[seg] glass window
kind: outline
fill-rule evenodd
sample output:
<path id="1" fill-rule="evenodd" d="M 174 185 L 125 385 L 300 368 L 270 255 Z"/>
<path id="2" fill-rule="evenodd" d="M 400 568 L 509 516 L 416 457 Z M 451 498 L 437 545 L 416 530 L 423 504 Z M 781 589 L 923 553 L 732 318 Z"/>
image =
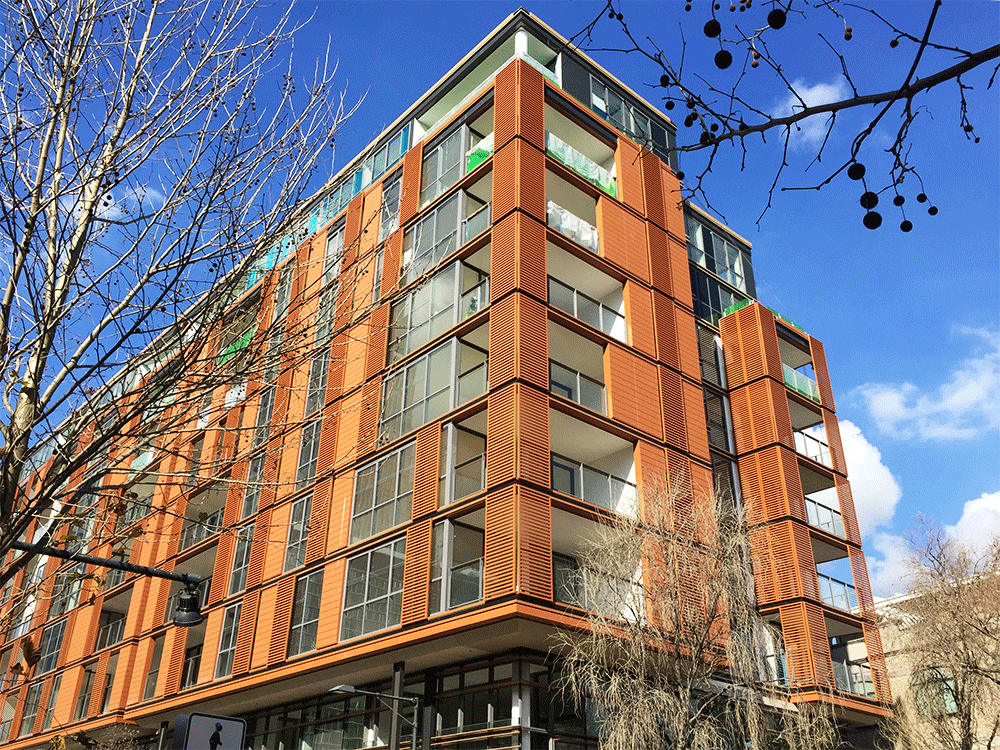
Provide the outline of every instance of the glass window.
<path id="1" fill-rule="evenodd" d="M 412 282 L 453 252 L 458 246 L 459 205 L 460 195 L 456 193 L 406 231 L 403 238 L 402 259 L 404 285 Z"/>
<path id="2" fill-rule="evenodd" d="M 413 477 L 415 446 L 411 443 L 402 448 L 374 461 L 359 469 L 356 475 L 351 532 L 352 543 L 380 533 L 410 519 L 413 487 Z"/>
<path id="3" fill-rule="evenodd" d="M 420 204 L 424 205 L 440 195 L 457 182 L 462 175 L 461 167 L 463 150 L 463 127 L 458 127 L 438 144 L 424 153 L 421 176 Z"/>
<path id="4" fill-rule="evenodd" d="M 482 599 L 484 534 L 483 530 L 450 520 L 435 523 L 433 530 L 429 608 L 431 614 L 468 604 Z"/>
<path id="5" fill-rule="evenodd" d="M 305 406 L 305 415 L 308 416 L 317 410 L 322 408 L 325 403 L 330 351 L 325 349 L 321 353 L 315 356 L 311 362 L 307 394 Z"/>
<path id="6" fill-rule="evenodd" d="M 286 572 L 305 563 L 306 549 L 308 537 L 308 527 L 311 508 L 312 493 L 294 501 L 291 507 L 289 529 L 285 555 L 284 568 Z"/>
<path id="7" fill-rule="evenodd" d="M 233 562 L 231 570 L 228 594 L 232 595 L 245 589 L 255 526 L 251 523 L 236 532 L 236 541 Z"/>
<path id="8" fill-rule="evenodd" d="M 275 303 L 273 319 L 275 322 L 282 320 L 287 314 L 290 305 L 293 269 L 294 264 L 290 261 L 280 270 L 275 293 Z"/>
<path id="9" fill-rule="evenodd" d="M 47 627 L 43 631 L 39 643 L 39 658 L 35 670 L 35 675 L 40 675 L 55 669 L 62 643 L 66 622 L 66 618 Z"/>
<path id="10" fill-rule="evenodd" d="M 43 731 L 51 728 L 53 722 L 55 709 L 58 699 L 59 692 L 61 687 L 62 674 L 60 673 L 53 678 L 46 704 L 44 716 L 41 728 Z"/>
<path id="11" fill-rule="evenodd" d="M 711 272 L 740 291 L 753 295 L 754 291 L 749 249 L 741 248 L 738 244 L 701 222 L 690 213 L 685 213 L 685 228 L 687 236 L 688 255 L 691 261 Z"/>
<path id="12" fill-rule="evenodd" d="M 262 392 L 258 406 L 255 424 L 255 428 L 252 445 L 255 449 L 266 443 L 269 436 L 270 424 L 272 416 L 275 396 L 275 387 L 271 386 Z"/>
<path id="13" fill-rule="evenodd" d="M 296 581 L 287 653 L 289 657 L 315 649 L 317 631 L 318 627 L 323 580 L 323 569 L 301 576 Z"/>
<path id="14" fill-rule="evenodd" d="M 732 452 L 735 450 L 731 428 L 731 422 L 728 398 L 724 395 L 716 393 L 705 388 L 704 393 L 705 408 L 709 442 L 712 447 Z"/>
<path id="15" fill-rule="evenodd" d="M 702 272 L 695 267 L 691 267 L 691 279 L 695 313 L 697 317 L 716 326 L 719 319 L 725 310 L 738 302 L 743 301 L 744 297 L 731 290 L 715 279 Z"/>
<path id="16" fill-rule="evenodd" d="M 241 613 L 242 603 L 237 603 L 226 608 L 223 619 L 215 673 L 216 678 L 228 677 L 232 674 L 238 629 Z"/>
<path id="17" fill-rule="evenodd" d="M 304 427 L 302 431 L 296 479 L 296 489 L 300 489 L 306 486 L 315 476 L 319 448 L 321 420 L 317 419 Z"/>
<path id="18" fill-rule="evenodd" d="M 197 684 L 203 647 L 203 643 L 198 643 L 185 648 L 181 680 L 180 683 L 180 689 L 185 689 Z"/>
<path id="19" fill-rule="evenodd" d="M 386 180 L 383 187 L 381 219 L 379 229 L 379 242 L 384 241 L 386 237 L 399 227 L 399 213 L 401 189 L 401 173 Z"/>
<path id="20" fill-rule="evenodd" d="M 405 538 L 400 538 L 348 560 L 341 632 L 341 639 L 345 640 L 400 624 Z"/>
<path id="21" fill-rule="evenodd" d="M 485 479 L 486 436 L 453 424 L 445 424 L 442 429 L 440 453 L 439 490 L 439 505 L 443 506 L 460 500 L 484 489 Z"/>
<path id="22" fill-rule="evenodd" d="M 82 587 L 82 577 L 85 572 L 85 565 L 81 562 L 62 569 L 58 574 L 48 614 L 49 618 L 59 617 L 77 605 Z M 93 518 L 91 518 L 91 528 L 93 523 Z"/>
<path id="23" fill-rule="evenodd" d="M 73 719 L 78 720 L 85 718 L 88 714 L 89 706 L 96 677 L 97 662 L 85 665 L 81 685 L 80 692 L 75 705 Z"/>
<path id="24" fill-rule="evenodd" d="M 260 453 L 250 460 L 246 482 L 241 518 L 245 518 L 251 515 L 257 511 L 260 494 L 266 454 Z"/>
<path id="25" fill-rule="evenodd" d="M 28 687 L 24 701 L 23 711 L 19 728 L 18 736 L 23 736 L 32 732 L 37 713 L 39 708 L 43 683 L 37 681 Z"/>

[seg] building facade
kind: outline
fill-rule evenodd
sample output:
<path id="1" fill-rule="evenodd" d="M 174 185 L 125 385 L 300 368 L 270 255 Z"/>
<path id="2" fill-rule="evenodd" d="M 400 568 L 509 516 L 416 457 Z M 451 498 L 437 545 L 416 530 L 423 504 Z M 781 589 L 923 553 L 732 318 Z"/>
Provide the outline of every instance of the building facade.
<path id="1" fill-rule="evenodd" d="M 749 243 L 679 198 L 680 185 L 668 154 L 674 125 L 534 17 L 519 10 L 483 41 L 305 207 L 301 226 L 254 269 L 232 316 L 245 322 L 219 346 L 220 365 L 270 330 L 265 346 L 279 352 L 287 330 L 314 348 L 302 366 L 279 367 L 212 394 L 169 456 L 132 460 L 132 504 L 92 493 L 93 521 L 79 545 L 92 553 L 204 576 L 204 624 L 188 629 L 169 624 L 177 583 L 128 574 L 107 576 L 101 584 L 51 572 L 87 569 L 53 560 L 17 579 L 45 573 L 49 588 L 27 608 L 10 613 L 0 648 L 0 741 L 12 748 L 40 748 L 55 733 L 100 733 L 124 724 L 155 747 L 162 724 L 191 711 L 245 717 L 251 748 L 350 748 L 388 744 L 391 711 L 372 696 L 327 693 L 338 684 L 421 695 L 423 747 L 594 745 L 594 716 L 566 704 L 549 650 L 555 629 L 580 626 L 584 619 L 562 582 L 588 534 L 646 486 L 680 483 L 693 493 L 717 490 L 742 499 L 748 510 L 758 607 L 783 632 L 783 644 L 761 658 L 794 700 L 831 702 L 846 725 L 869 726 L 891 701 L 822 343 L 756 302 Z M 41 653 L 37 663 L 18 671 L 24 638 Z M 232 456 L 225 473 L 214 473 L 205 456 Z M 159 476 L 187 474 L 186 482 L 161 483 Z"/>

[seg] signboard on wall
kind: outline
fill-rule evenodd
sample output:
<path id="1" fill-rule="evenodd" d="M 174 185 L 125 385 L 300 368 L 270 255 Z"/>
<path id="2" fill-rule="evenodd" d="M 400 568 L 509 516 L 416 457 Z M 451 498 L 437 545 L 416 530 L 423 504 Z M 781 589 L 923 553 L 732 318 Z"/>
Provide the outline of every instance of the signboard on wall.
<path id="1" fill-rule="evenodd" d="M 246 728 L 245 720 L 232 717 L 194 713 L 177 715 L 175 726 L 173 750 L 243 750 Z"/>

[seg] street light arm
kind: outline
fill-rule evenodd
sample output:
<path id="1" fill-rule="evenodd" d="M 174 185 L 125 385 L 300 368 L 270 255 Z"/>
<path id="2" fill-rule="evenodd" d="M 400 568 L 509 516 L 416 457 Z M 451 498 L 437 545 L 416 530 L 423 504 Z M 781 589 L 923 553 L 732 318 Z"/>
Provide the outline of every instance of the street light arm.
<path id="1" fill-rule="evenodd" d="M 42 555 L 115 569 L 147 576 L 156 577 L 183 583 L 187 589 L 195 589 L 202 581 L 202 576 L 191 573 L 177 573 L 156 568 L 129 563 L 122 561 L 98 557 L 81 553 L 70 552 L 66 550 L 40 544 L 36 545 L 14 540 L 12 547 L 19 551 Z"/>

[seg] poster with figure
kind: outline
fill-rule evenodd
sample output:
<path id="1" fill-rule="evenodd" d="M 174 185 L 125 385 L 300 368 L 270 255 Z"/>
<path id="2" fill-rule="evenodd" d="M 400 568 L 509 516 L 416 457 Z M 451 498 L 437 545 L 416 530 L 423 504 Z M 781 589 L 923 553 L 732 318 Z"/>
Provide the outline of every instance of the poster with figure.
<path id="1" fill-rule="evenodd" d="M 195 713 L 178 715 L 175 724 L 173 750 L 242 750 L 245 736 L 246 724 L 244 720 L 231 717 Z"/>

